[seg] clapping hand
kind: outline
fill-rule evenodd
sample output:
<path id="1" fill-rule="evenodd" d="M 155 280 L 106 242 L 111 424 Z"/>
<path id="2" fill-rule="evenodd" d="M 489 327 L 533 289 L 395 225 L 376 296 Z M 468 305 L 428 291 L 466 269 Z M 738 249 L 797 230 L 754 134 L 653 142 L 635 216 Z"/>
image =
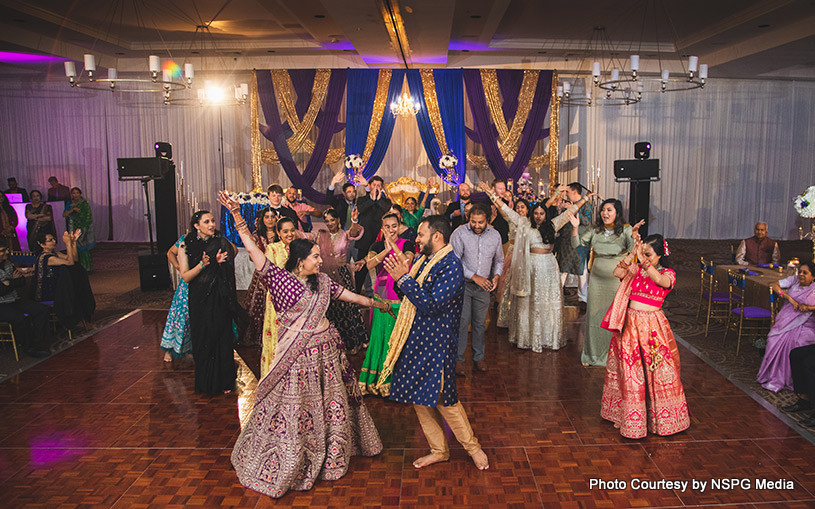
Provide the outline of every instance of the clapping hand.
<path id="1" fill-rule="evenodd" d="M 219 249 L 216 255 L 216 262 L 219 264 L 223 263 L 227 260 L 228 256 L 228 253 Z"/>
<path id="2" fill-rule="evenodd" d="M 82 234 L 82 230 L 78 228 L 74 230 L 71 235 L 72 241 L 75 242 L 80 238 Z"/>
<path id="3" fill-rule="evenodd" d="M 570 211 L 567 211 L 566 213 L 570 223 L 571 223 L 574 228 L 578 228 L 580 225 L 580 221 L 578 217 Z"/>
<path id="4" fill-rule="evenodd" d="M 639 228 L 644 225 L 645 221 L 644 219 L 636 223 L 632 228 L 632 236 L 635 240 L 639 240 L 640 239 Z"/>
<path id="5" fill-rule="evenodd" d="M 409 272 L 409 260 L 393 243 L 389 238 L 385 239 L 387 248 L 392 252 L 386 257 L 383 262 L 385 268 L 394 280 L 394 282 Z"/>
<path id="6" fill-rule="evenodd" d="M 63 242 L 66 246 L 70 244 L 72 239 L 72 236 L 70 232 L 66 231 L 65 233 L 64 231 L 62 238 Z"/>
<path id="7" fill-rule="evenodd" d="M 478 189 L 482 192 L 488 193 L 489 194 L 492 190 L 492 189 L 489 184 L 485 181 L 481 181 L 478 185 Z"/>

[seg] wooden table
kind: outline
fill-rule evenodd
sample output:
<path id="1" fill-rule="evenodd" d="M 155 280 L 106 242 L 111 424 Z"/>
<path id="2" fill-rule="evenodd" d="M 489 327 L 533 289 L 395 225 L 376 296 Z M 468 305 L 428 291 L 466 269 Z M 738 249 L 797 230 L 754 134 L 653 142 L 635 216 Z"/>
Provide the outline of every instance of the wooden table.
<path id="1" fill-rule="evenodd" d="M 752 265 L 747 266 L 737 265 L 716 265 L 714 268 L 714 274 L 717 284 L 717 291 L 728 291 L 728 270 L 736 271 L 746 268 L 753 272 L 759 273 L 756 275 L 747 275 L 745 283 L 746 303 L 749 306 L 757 306 L 769 309 L 770 301 L 770 293 L 769 288 L 771 283 L 775 282 L 787 277 L 792 274 L 785 266 L 782 273 L 778 269 L 762 268 Z"/>

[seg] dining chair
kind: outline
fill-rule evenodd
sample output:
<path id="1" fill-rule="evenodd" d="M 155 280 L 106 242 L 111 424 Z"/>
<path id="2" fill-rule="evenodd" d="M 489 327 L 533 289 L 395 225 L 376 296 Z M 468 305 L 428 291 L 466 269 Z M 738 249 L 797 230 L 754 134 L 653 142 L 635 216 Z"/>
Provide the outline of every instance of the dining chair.
<path id="1" fill-rule="evenodd" d="M 738 356 L 740 349 L 740 343 L 742 336 L 747 334 L 754 335 L 764 334 L 768 332 L 774 318 L 774 311 L 775 295 L 770 289 L 770 309 L 756 306 L 747 306 L 746 295 L 746 274 L 739 271 L 729 270 L 728 275 L 729 301 L 730 311 L 728 315 L 723 343 L 727 340 L 728 332 L 732 329 L 737 331 L 737 342 L 736 355 Z"/>
<path id="2" fill-rule="evenodd" d="M 701 257 L 700 260 L 700 290 L 698 307 L 697 312 L 697 320 L 699 319 L 703 307 L 706 307 L 706 318 L 705 337 L 708 336 L 711 318 L 716 319 L 724 319 L 728 318 L 730 308 L 729 303 L 729 292 L 721 291 L 716 291 L 717 286 L 717 282 L 714 275 L 714 262 Z"/>
<path id="3" fill-rule="evenodd" d="M 9 342 L 12 344 L 15 356 L 15 360 L 19 362 L 19 357 L 15 338 L 13 330 L 11 323 L 7 322 L 0 322 L 0 342 Z"/>

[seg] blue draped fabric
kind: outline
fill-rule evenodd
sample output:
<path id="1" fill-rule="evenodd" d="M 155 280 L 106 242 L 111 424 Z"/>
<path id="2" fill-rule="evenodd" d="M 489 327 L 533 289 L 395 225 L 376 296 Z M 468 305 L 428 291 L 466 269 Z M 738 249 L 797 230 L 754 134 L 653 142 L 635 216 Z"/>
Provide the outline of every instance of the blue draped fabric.
<path id="1" fill-rule="evenodd" d="M 458 160 L 456 168 L 457 178 L 455 184 L 464 182 L 466 170 L 466 150 L 464 126 L 464 99 L 461 69 L 438 69 L 432 71 L 436 87 L 436 91 L 445 139 L 448 148 Z M 443 155 L 431 123 L 425 97 L 425 93 L 421 77 L 420 71 L 416 69 L 407 70 L 408 84 L 412 98 L 422 106 L 416 116 L 418 127 L 423 144 L 431 165 L 437 174 L 448 181 L 446 169 L 439 167 L 439 159 Z"/>
<path id="2" fill-rule="evenodd" d="M 373 111 L 373 105 L 376 93 L 379 70 L 357 69 L 348 69 L 348 87 L 346 109 L 346 154 L 358 154 L 362 156 L 365 149 Z M 369 179 L 376 174 L 383 160 L 390 142 L 396 118 L 390 112 L 389 105 L 393 102 L 398 100 L 402 89 L 405 73 L 405 69 L 396 69 L 391 71 L 391 77 L 386 104 L 381 123 L 372 152 L 362 171 L 364 178 Z"/>
<path id="3" fill-rule="evenodd" d="M 228 239 L 234 244 L 239 247 L 244 247 L 239 235 L 235 227 L 234 219 L 229 211 L 225 207 L 221 206 L 220 223 L 220 230 L 222 235 Z M 251 231 L 255 231 L 255 220 L 257 212 L 269 206 L 268 204 L 260 204 L 242 203 L 240 206 L 240 211 L 243 218 Z"/>
<path id="4" fill-rule="evenodd" d="M 347 69 L 334 69 L 331 74 L 324 106 L 319 119 L 314 123 L 318 130 L 318 134 L 314 149 L 301 175 L 286 143 L 287 133 L 281 121 L 273 82 L 269 70 L 257 70 L 258 97 L 267 124 L 258 126 L 264 137 L 273 143 L 281 165 L 294 186 L 302 191 L 304 196 L 317 203 L 326 203 L 325 192 L 313 189 L 313 184 L 324 165 L 330 144 L 337 127 L 337 121 L 346 85 Z"/>

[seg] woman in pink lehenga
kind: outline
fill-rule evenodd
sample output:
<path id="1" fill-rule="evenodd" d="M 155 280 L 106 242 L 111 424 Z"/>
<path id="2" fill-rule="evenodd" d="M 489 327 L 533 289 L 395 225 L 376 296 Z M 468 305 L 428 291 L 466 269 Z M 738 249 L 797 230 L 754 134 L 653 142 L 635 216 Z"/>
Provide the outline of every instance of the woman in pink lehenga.
<path id="1" fill-rule="evenodd" d="M 771 285 L 773 289 L 782 298 L 788 301 L 779 312 L 767 338 L 766 350 L 756 379 L 765 389 L 775 392 L 785 389 L 793 390 L 793 384 L 789 354 L 793 348 L 815 344 L 815 314 L 802 308 L 815 305 L 815 284 L 813 284 L 814 262 L 806 261 L 800 264 L 797 276 L 791 276 Z"/>
<path id="2" fill-rule="evenodd" d="M 642 438 L 649 432 L 664 436 L 681 432 L 689 427 L 690 421 L 687 405 L 680 377 L 680 364 L 677 346 L 669 324 L 661 308 L 664 299 L 674 286 L 676 278 L 675 271 L 666 267 L 669 253 L 666 242 L 661 235 L 656 234 L 636 242 L 631 254 L 618 263 L 613 275 L 623 280 L 601 326 L 613 332 L 607 362 L 601 409 L 601 417 L 614 423 L 623 437 L 635 439 Z"/>
<path id="3" fill-rule="evenodd" d="M 243 485 L 275 498 L 281 497 L 289 490 L 309 490 L 317 479 L 336 480 L 346 474 L 352 455 L 375 455 L 382 451 L 382 443 L 356 383 L 356 378 L 343 350 L 341 337 L 324 316 L 332 298 L 365 306 L 384 307 L 370 298 L 358 295 L 344 288 L 319 271 L 322 263 L 319 246 L 306 239 L 294 239 L 289 247 L 289 257 L 283 270 L 269 261 L 255 243 L 240 215 L 239 205 L 222 191 L 218 200 L 233 213 L 236 228 L 256 268 L 260 272 L 278 314 L 279 326 L 278 342 L 270 372 L 258 384 L 255 396 L 255 405 L 236 442 L 231 458 L 239 479 Z"/>

